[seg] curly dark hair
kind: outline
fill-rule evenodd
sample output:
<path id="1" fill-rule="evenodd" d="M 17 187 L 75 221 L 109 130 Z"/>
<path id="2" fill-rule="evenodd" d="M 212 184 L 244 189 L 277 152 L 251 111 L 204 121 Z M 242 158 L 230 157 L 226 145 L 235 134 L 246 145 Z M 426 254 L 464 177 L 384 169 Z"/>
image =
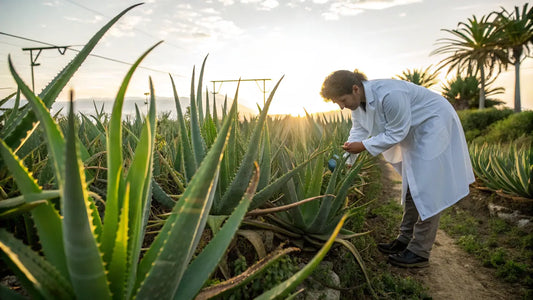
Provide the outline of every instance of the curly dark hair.
<path id="1" fill-rule="evenodd" d="M 334 72 L 327 76 L 323 83 L 322 88 L 320 94 L 324 99 L 326 101 L 331 101 L 337 98 L 347 94 L 351 94 L 353 85 L 356 85 L 362 88 L 363 86 L 362 82 L 368 80 L 365 74 L 356 69 L 353 71 L 343 70 L 339 70 Z"/>

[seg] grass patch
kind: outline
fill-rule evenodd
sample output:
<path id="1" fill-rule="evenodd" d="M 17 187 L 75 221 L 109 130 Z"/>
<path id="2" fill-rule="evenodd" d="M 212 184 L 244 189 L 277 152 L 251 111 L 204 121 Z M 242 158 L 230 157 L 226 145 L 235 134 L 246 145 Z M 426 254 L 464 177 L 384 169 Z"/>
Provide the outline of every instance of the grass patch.
<path id="1" fill-rule="evenodd" d="M 533 294 L 533 233 L 529 230 L 519 228 L 502 219 L 481 214 L 475 215 L 472 211 L 460 209 L 461 207 L 454 206 L 444 211 L 441 220 L 440 227 L 453 237 L 462 249 L 476 257 L 486 267 L 495 269 L 495 275 L 503 281 L 520 285 L 522 294 L 526 299 Z"/>
<path id="2" fill-rule="evenodd" d="M 371 213 L 380 217 L 384 219 L 383 227 L 387 232 L 394 233 L 398 232 L 398 226 L 402 219 L 403 209 L 401 205 L 395 200 L 391 199 L 380 206 L 376 207 L 371 210 Z"/>
<path id="3" fill-rule="evenodd" d="M 380 275 L 374 278 L 374 282 L 373 284 L 375 289 L 382 292 L 380 293 L 388 299 L 433 299 L 428 293 L 428 289 L 414 279 L 410 277 L 400 277 L 387 272 Z"/>

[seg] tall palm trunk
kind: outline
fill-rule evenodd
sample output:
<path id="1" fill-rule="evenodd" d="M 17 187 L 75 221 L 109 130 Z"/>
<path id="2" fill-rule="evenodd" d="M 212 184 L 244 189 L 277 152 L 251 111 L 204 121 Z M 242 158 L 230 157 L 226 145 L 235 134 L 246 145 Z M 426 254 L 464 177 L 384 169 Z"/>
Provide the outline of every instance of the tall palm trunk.
<path id="1" fill-rule="evenodd" d="M 514 104 L 514 111 L 517 112 L 521 112 L 521 105 L 520 84 L 520 59 L 523 49 L 522 47 L 515 47 L 517 48 L 513 48 L 513 53 L 515 72 L 515 83 Z"/>
<path id="2" fill-rule="evenodd" d="M 485 74 L 484 67 L 482 63 L 480 63 L 480 79 L 481 85 L 479 99 L 479 109 L 484 109 L 485 107 L 485 84 Z"/>

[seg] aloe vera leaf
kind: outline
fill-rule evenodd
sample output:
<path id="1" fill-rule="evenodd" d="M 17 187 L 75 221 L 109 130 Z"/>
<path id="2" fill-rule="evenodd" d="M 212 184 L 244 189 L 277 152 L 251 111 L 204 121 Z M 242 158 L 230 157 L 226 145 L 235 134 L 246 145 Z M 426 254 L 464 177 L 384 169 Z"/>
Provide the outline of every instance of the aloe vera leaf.
<path id="1" fill-rule="evenodd" d="M 145 177 L 143 186 L 142 203 L 143 210 L 141 216 L 141 220 L 140 235 L 137 241 L 137 247 L 133 253 L 135 254 L 137 259 L 134 261 L 138 261 L 138 255 L 140 255 L 140 250 L 142 246 L 144 236 L 150 213 L 152 196 L 152 189 L 151 184 L 152 180 L 154 155 L 154 149 L 157 126 L 156 119 L 156 107 L 155 92 L 152 79 L 150 76 L 149 81 L 151 99 L 148 114 L 148 122 L 150 122 L 150 130 L 151 132 L 149 142 L 151 146 L 150 152 L 148 156 L 149 161 L 148 164 L 148 176 Z M 131 276 L 131 285 L 133 285 L 135 280 L 135 276 Z M 135 270 L 137 266 L 136 263 L 134 266 Z"/>
<path id="2" fill-rule="evenodd" d="M 204 69 L 206 61 L 208 57 L 208 55 L 207 54 L 203 61 L 199 77 L 197 89 L 196 99 L 195 99 L 191 97 L 191 101 L 196 100 L 198 110 L 199 122 L 199 126 L 201 127 L 204 121 L 203 114 L 202 100 L 203 78 Z"/>
<path id="3" fill-rule="evenodd" d="M 176 202 L 165 193 L 165 192 L 156 181 L 152 178 L 153 198 L 157 202 L 165 207 L 170 209 L 174 206 Z"/>
<path id="4" fill-rule="evenodd" d="M 256 298 L 257 300 L 270 299 L 280 298 L 289 293 L 293 290 L 310 275 L 326 255 L 329 250 L 335 241 L 338 234 L 344 223 L 346 219 L 346 216 L 343 216 L 337 225 L 331 236 L 328 240 L 320 250 L 307 265 L 298 272 L 292 276 L 287 280 L 279 284 L 275 287 L 264 293 Z"/>
<path id="5" fill-rule="evenodd" d="M 306 116 L 306 118 L 308 121 L 314 132 L 313 136 L 322 136 L 323 134 L 323 130 L 313 117 L 313 116 L 309 114 L 305 108 L 304 109 Z"/>
<path id="6" fill-rule="evenodd" d="M 206 121 L 207 119 L 212 118 L 210 111 L 209 100 L 209 92 L 207 86 L 206 87 L 206 99 L 205 97 L 206 111 L 205 117 Z"/>
<path id="7" fill-rule="evenodd" d="M 272 160 L 271 149 L 270 136 L 268 124 L 266 124 L 264 129 L 263 140 L 261 151 L 261 165 L 260 169 L 261 171 L 259 184 L 257 190 L 261 190 L 267 186 L 270 181 L 271 175 L 271 166 Z"/>
<path id="8" fill-rule="evenodd" d="M 67 278 L 69 278 L 62 238 L 61 217 L 55 208 L 49 203 L 38 206 L 32 210 L 32 217 L 36 225 L 37 230 L 44 253 L 48 260 L 57 267 L 60 272 Z M 18 158 L 7 146 L 4 141 L 0 139 L 0 153 L 6 165 L 13 176 L 20 190 L 24 196 L 28 196 L 26 203 L 31 202 L 30 196 L 35 193 L 42 194 L 42 191 L 35 180 L 27 169 Z"/>
<path id="9" fill-rule="evenodd" d="M 204 136 L 204 141 L 205 139 L 207 149 L 209 149 L 215 141 L 217 133 L 217 129 L 215 124 L 212 118 L 210 116 L 203 120 L 205 121 L 204 122 L 202 128 L 202 132 Z"/>
<path id="10" fill-rule="evenodd" d="M 75 298 L 72 287 L 67 280 L 55 267 L 41 256 L 4 229 L 0 227 L 0 256 L 4 256 L 5 260 L 11 267 L 10 269 L 16 273 L 18 279 L 22 282 L 29 293 L 36 299 L 42 298 L 53 299 L 71 299 Z"/>
<path id="11" fill-rule="evenodd" d="M 321 191 L 324 169 L 325 169 L 323 155 L 315 161 L 314 169 L 308 164 L 308 172 L 306 175 L 306 184 L 304 197 L 308 198 L 319 195 Z M 317 214 L 319 210 L 321 203 L 320 201 L 313 201 L 300 206 L 300 210 L 301 210 L 306 224 L 310 224 Z"/>
<path id="12" fill-rule="evenodd" d="M 28 203 L 23 202 L 22 204 L 15 207 L 9 208 L 5 210 L 0 213 L 0 219 L 7 219 L 15 217 L 27 212 L 29 212 L 42 204 L 48 204 L 47 200 L 39 200 Z M 26 220 L 26 216 L 24 215 L 24 219 Z"/>
<path id="13" fill-rule="evenodd" d="M 213 119 L 217 128 L 217 131 L 220 127 L 219 124 L 217 108 L 216 103 L 216 97 L 214 94 L 213 99 Z"/>
<path id="14" fill-rule="evenodd" d="M 299 201 L 300 197 L 298 193 L 297 187 L 302 185 L 300 184 L 296 185 L 295 181 L 299 181 L 300 177 L 298 173 L 295 173 L 296 176 L 287 181 L 287 183 L 283 186 L 281 190 L 284 196 L 282 202 L 284 204 L 295 203 Z M 295 208 L 285 212 L 279 213 L 278 216 L 282 219 L 290 219 L 294 226 L 300 228 L 304 227 L 303 216 L 299 208 Z M 288 172 L 291 165 L 292 167 L 292 161 L 285 155 L 281 155 L 281 162 L 284 172 Z M 286 153 L 289 150 L 285 149 Z"/>
<path id="15" fill-rule="evenodd" d="M 501 158 L 494 156 L 490 157 L 490 164 L 492 167 L 496 176 L 492 177 L 491 179 L 497 182 L 498 187 L 506 191 L 514 193 L 519 193 L 516 188 L 517 184 L 516 180 L 511 176 L 507 174 L 511 171 L 506 168 L 505 164 Z"/>
<path id="16" fill-rule="evenodd" d="M 174 299 L 191 299 L 197 294 L 216 267 L 218 263 L 225 253 L 247 211 L 249 205 L 257 187 L 259 179 L 259 169 L 256 164 L 255 174 L 252 178 L 246 192 L 235 210 L 228 219 L 225 224 L 204 249 L 191 263 L 185 272 L 180 282 L 178 289 L 174 295 Z"/>
<path id="17" fill-rule="evenodd" d="M 121 209 L 120 218 L 117 229 L 112 257 L 108 269 L 108 275 L 109 285 L 114 298 L 119 299 L 124 299 L 124 289 L 126 286 L 126 273 L 130 265 L 128 261 L 128 243 L 129 235 L 128 237 L 129 221 L 129 201 L 125 201 Z M 127 185 L 125 189 L 124 196 L 125 199 L 129 199 L 130 185 Z"/>
<path id="18" fill-rule="evenodd" d="M 50 154 L 53 158 L 55 170 L 55 173 L 60 189 L 62 188 L 63 180 L 62 181 L 64 166 L 63 159 L 64 161 L 65 142 L 59 126 L 55 123 L 41 99 L 36 96 L 22 80 L 15 70 L 10 57 L 8 57 L 10 70 L 21 91 L 29 102 L 34 112 L 39 120 L 43 125 L 46 137 L 48 149 Z M 6 144 L 9 145 L 9 144 L 6 139 Z"/>
<path id="19" fill-rule="evenodd" d="M 108 165 L 106 207 L 104 219 L 105 226 L 102 235 L 101 246 L 104 260 L 107 264 L 111 258 L 112 251 L 118 224 L 118 215 L 123 201 L 119 195 L 121 187 L 124 183 L 123 174 L 123 158 L 122 153 L 123 149 L 122 136 L 122 109 L 127 88 L 135 71 L 145 57 L 156 47 L 163 42 L 158 42 L 143 53 L 130 68 L 123 81 L 120 87 L 115 100 L 109 125 L 109 129 L 107 137 L 107 167 Z"/>
<path id="20" fill-rule="evenodd" d="M 174 94 L 174 98 L 177 111 L 177 117 L 179 125 L 180 137 L 181 141 L 181 145 L 183 152 L 183 161 L 185 169 L 185 174 L 188 182 L 189 182 L 196 171 L 197 167 L 196 155 L 194 155 L 189 138 L 185 121 L 182 111 L 175 85 L 174 81 L 171 75 L 169 75 L 171 80 L 172 85 Z"/>
<path id="21" fill-rule="evenodd" d="M 341 239 L 336 239 L 336 241 L 344 246 L 350 251 L 357 261 L 360 266 L 362 270 L 368 285 L 369 289 L 376 300 L 377 299 L 378 299 L 377 295 L 373 289 L 371 283 L 371 281 L 367 273 L 365 265 L 363 260 L 361 256 L 353 244 L 347 240 Z"/>
<path id="22" fill-rule="evenodd" d="M 327 194 L 325 195 L 321 195 L 301 200 L 300 200 L 296 202 L 285 205 L 279 206 L 275 206 L 268 208 L 260 209 L 256 209 L 252 210 L 247 213 L 247 216 L 257 216 L 275 213 L 285 211 L 309 202 L 325 197 L 333 196 L 335 195 L 331 195 Z"/>
<path id="23" fill-rule="evenodd" d="M 242 273 L 221 283 L 208 287 L 202 290 L 195 299 L 198 300 L 210 299 L 216 296 L 229 293 L 234 289 L 240 286 L 242 286 L 248 283 L 261 274 L 270 266 L 284 256 L 292 252 L 299 251 L 301 249 L 294 247 L 288 247 L 290 248 L 277 249 L 255 263 Z"/>
<path id="24" fill-rule="evenodd" d="M 15 118 L 18 114 L 20 102 L 20 89 L 17 89 L 17 92 L 10 95 L 4 99 L 0 105 L 1 106 L 5 101 L 9 100 L 12 96 L 16 94 L 15 102 L 13 108 L 10 112 L 8 118 L 5 122 L 4 124 L 5 124 L 4 130 L 6 130 L 6 132 L 10 132 L 10 127 L 13 126 Z"/>
<path id="25" fill-rule="evenodd" d="M 230 140 L 228 141 L 227 150 L 228 171 L 229 173 L 227 179 L 227 186 L 225 186 L 223 191 L 227 191 L 227 187 L 231 182 L 232 176 L 234 176 L 237 170 L 240 155 L 239 148 L 239 139 L 240 135 L 239 126 L 238 114 L 233 117 L 233 124 L 230 135 Z M 235 97 L 238 98 L 238 88 L 236 91 Z M 218 203 L 215 203 L 215 209 L 218 205 Z M 238 85 L 240 86 L 240 81 Z"/>
<path id="26" fill-rule="evenodd" d="M 131 6 L 124 10 L 102 27 L 85 45 L 74 58 L 42 91 L 39 95 L 48 109 L 51 107 L 57 97 L 77 70 L 89 55 L 94 48 L 110 27 L 120 19 L 126 12 L 143 3 L 139 3 Z M 34 122 L 36 121 L 35 117 L 28 107 L 19 116 L 15 122 L 16 128 L 4 135 L 7 146 L 8 145 L 13 149 L 21 146 L 28 138 L 35 127 Z"/>
<path id="27" fill-rule="evenodd" d="M 23 194 L 36 193 L 41 193 L 41 187 L 37 183 L 37 182 L 31 175 L 29 170 L 25 167 L 20 159 L 11 150 L 1 138 L 0 141 L 0 153 L 5 163 L 12 175 L 16 182 L 19 189 Z"/>
<path id="28" fill-rule="evenodd" d="M 257 231 L 241 229 L 237 231 L 237 234 L 245 238 L 253 247 L 258 258 L 261 259 L 265 257 L 266 255 L 266 251 L 265 246 L 263 240 L 261 236 Z"/>
<path id="29" fill-rule="evenodd" d="M 259 207 L 263 205 L 272 195 L 280 190 L 289 180 L 306 166 L 306 165 L 325 151 L 321 151 L 312 155 L 309 159 L 287 172 L 283 175 L 267 186 L 255 194 L 253 201 L 249 209 L 254 209 Z"/>
<path id="30" fill-rule="evenodd" d="M 300 230 L 281 220 L 282 219 L 276 219 L 280 222 L 277 222 L 285 225 L 280 226 L 272 224 L 268 222 L 264 222 L 251 219 L 247 219 L 243 221 L 243 224 L 251 226 L 258 228 L 272 231 L 276 233 L 279 233 L 287 237 L 296 239 L 301 238 L 301 234 L 304 234 Z M 291 228 L 289 230 L 285 228 Z"/>
<path id="31" fill-rule="evenodd" d="M 201 135 L 200 129 L 200 125 L 198 117 L 197 101 L 194 92 L 194 75 L 195 73 L 193 68 L 193 72 L 191 82 L 190 108 L 190 123 L 191 137 L 191 141 L 193 152 L 195 156 L 197 164 L 198 164 L 204 159 L 205 155 L 205 143 Z M 202 69 L 201 74 L 203 74 L 203 64 Z M 200 77 L 199 82 L 203 81 Z"/>
<path id="32" fill-rule="evenodd" d="M 222 197 L 219 209 L 212 214 L 228 214 L 235 207 L 238 200 L 242 195 L 246 186 L 246 183 L 249 179 L 253 170 L 252 168 L 254 161 L 257 157 L 259 140 L 260 140 L 266 118 L 267 117 L 268 109 L 273 99 L 275 93 L 283 77 L 282 77 L 275 86 L 272 91 L 263 109 L 255 126 L 246 151 L 238 170 L 231 184 Z"/>
<path id="33" fill-rule="evenodd" d="M 217 176 L 223 151 L 227 141 L 232 118 L 228 118 L 224 123 L 215 143 L 202 163 L 181 198 L 177 203 L 158 236 L 144 256 L 139 266 L 137 281 L 135 287 L 139 286 L 137 298 L 156 298 L 160 297 L 167 299 L 174 295 L 196 247 L 205 225 L 214 194 Z M 236 112 L 236 102 L 234 101 L 230 114 L 233 118 Z"/>
<path id="34" fill-rule="evenodd" d="M 0 100 L 0 106 L 2 106 L 4 104 L 14 96 L 18 93 L 20 92 L 18 91 L 16 92 L 15 92 Z"/>
<path id="35" fill-rule="evenodd" d="M 330 201 L 323 203 L 320 208 L 320 212 L 316 216 L 314 220 L 312 225 L 310 226 L 311 230 L 320 232 L 321 230 L 330 219 L 337 215 L 341 214 L 341 210 L 345 204 L 348 190 L 353 185 L 355 180 L 359 174 L 362 164 L 361 163 L 352 166 L 348 175 L 344 179 L 336 194 L 336 197 Z"/>
<path id="36" fill-rule="evenodd" d="M 239 126 L 238 117 L 238 110 L 234 115 L 230 117 L 232 123 L 229 136 L 224 154 L 221 162 L 219 180 L 218 179 L 217 189 L 213 204 L 212 211 L 217 211 L 221 201 L 223 192 L 225 192 L 230 184 L 232 177 L 235 173 L 235 170 L 238 159 L 238 152 L 237 148 L 238 140 L 238 132 L 237 130 Z M 238 102 L 238 97 L 240 86 L 240 80 L 237 84 L 237 86 L 234 98 L 234 104 Z M 225 122 L 227 118 L 224 118 L 224 122 Z"/>
<path id="37" fill-rule="evenodd" d="M 130 210 L 129 219 L 129 250 L 131 257 L 130 262 L 137 262 L 140 254 L 140 244 L 144 235 L 142 226 L 145 198 L 147 194 L 146 179 L 151 177 L 150 166 L 153 147 L 153 143 L 151 143 L 151 136 L 150 121 L 146 120 L 142 131 L 140 140 L 135 151 L 135 154 L 126 179 L 126 183 L 135 188 L 131 189 L 129 199 L 123 199 L 129 202 Z M 131 288 L 134 283 L 137 268 L 137 264 L 132 264 L 129 272 L 128 287 L 128 293 L 132 292 Z M 131 296 L 128 294 L 127 299 Z"/>
<path id="38" fill-rule="evenodd" d="M 94 234 L 94 227 L 89 205 L 88 194 L 81 162 L 78 157 L 76 141 L 72 91 L 71 96 L 65 156 L 65 173 L 69 175 L 65 177 L 62 201 L 61 205 L 63 212 L 63 239 L 71 283 L 76 294 L 79 298 L 96 299 L 107 299 L 111 298 L 102 258 Z"/>

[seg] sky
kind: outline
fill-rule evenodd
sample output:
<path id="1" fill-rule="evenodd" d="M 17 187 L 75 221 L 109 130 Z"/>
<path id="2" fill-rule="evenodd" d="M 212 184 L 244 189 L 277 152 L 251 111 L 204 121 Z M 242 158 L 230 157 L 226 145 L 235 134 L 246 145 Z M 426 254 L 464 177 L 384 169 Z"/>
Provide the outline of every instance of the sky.
<path id="1" fill-rule="evenodd" d="M 521 7 L 528 1 L 492 0 L 248 0 L 218 0 L 198 1 L 149 0 L 128 12 L 103 38 L 84 63 L 56 101 L 65 101 L 68 89 L 73 88 L 77 99 L 103 100 L 114 98 L 131 64 L 149 48 L 160 41 L 165 41 L 152 51 L 136 72 L 128 89 L 127 97 L 143 97 L 149 90 L 148 78 L 152 77 L 156 97 L 169 97 L 173 96 L 169 73 L 174 78 L 178 95 L 189 97 L 193 67 L 196 71 L 196 82 L 203 60 L 207 56 L 203 85 L 203 89 L 233 98 L 237 83 L 217 83 L 213 85 L 212 81 L 245 79 L 270 79 L 263 82 L 242 81 L 239 92 L 239 103 L 253 109 L 262 104 L 265 90 L 267 98 L 277 82 L 281 80 L 269 112 L 275 114 L 305 115 L 305 111 L 314 112 L 336 110 L 338 106 L 323 101 L 319 94 L 322 82 L 330 72 L 341 69 L 358 69 L 366 74 L 369 79 L 391 78 L 409 69 L 425 69 L 431 65 L 433 69 L 444 56 L 429 55 L 438 47 L 437 40 L 452 36 L 441 29 L 456 29 L 459 22 L 465 22 L 474 15 L 479 17 L 504 8 L 511 11 L 515 6 Z M 8 55 L 10 55 L 16 70 L 27 84 L 31 86 L 30 53 L 21 48 L 46 47 L 44 43 L 78 50 L 108 21 L 124 9 L 139 2 L 126 0 L 0 0 L 0 34 L 0 64 L 0 99 L 15 91 L 16 85 L 8 69 Z M 63 54 L 53 49 L 42 51 L 37 60 L 40 65 L 34 68 L 35 90 L 40 91 L 77 53 L 70 49 Z M 533 109 L 533 57 L 522 62 L 521 79 L 522 109 Z M 514 91 L 514 69 L 512 66 L 501 74 L 493 86 L 503 86 L 507 91 L 498 97 L 512 107 Z M 442 70 L 439 76 L 441 83 L 432 88 L 439 93 L 441 85 L 454 75 Z"/>

